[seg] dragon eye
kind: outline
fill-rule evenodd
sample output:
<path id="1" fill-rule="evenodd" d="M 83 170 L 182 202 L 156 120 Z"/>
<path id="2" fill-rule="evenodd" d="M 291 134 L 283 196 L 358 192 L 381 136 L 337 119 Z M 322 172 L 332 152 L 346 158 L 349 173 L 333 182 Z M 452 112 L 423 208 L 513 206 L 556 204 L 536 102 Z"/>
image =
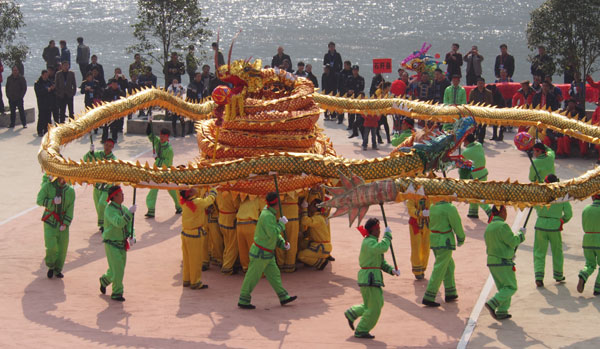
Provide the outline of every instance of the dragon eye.
<path id="1" fill-rule="evenodd" d="M 247 72 L 251 70 L 252 69 L 248 66 L 247 66 L 243 68 L 244 72 Z"/>

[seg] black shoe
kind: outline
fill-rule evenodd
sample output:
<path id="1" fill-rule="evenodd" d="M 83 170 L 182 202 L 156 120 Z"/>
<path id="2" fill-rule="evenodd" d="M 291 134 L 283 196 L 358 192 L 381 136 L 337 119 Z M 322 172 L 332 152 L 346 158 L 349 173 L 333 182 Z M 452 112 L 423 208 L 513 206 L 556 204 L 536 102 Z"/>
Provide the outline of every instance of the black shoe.
<path id="1" fill-rule="evenodd" d="M 103 227 L 100 227 L 99 230 L 102 234 L 104 231 Z"/>
<path id="2" fill-rule="evenodd" d="M 125 298 L 121 295 L 116 295 L 117 297 L 112 296 L 111 299 L 117 301 L 121 302 L 125 301 Z"/>
<path id="3" fill-rule="evenodd" d="M 374 339 L 375 337 L 376 336 L 369 334 L 371 333 L 365 332 L 361 332 L 363 333 L 355 333 L 355 337 L 357 338 L 370 339 Z"/>
<path id="4" fill-rule="evenodd" d="M 154 218 L 155 217 L 154 214 L 146 213 L 145 216 L 147 218 Z"/>
<path id="5" fill-rule="evenodd" d="M 101 280 L 103 279 L 101 277 L 100 280 L 100 291 L 102 294 L 106 294 L 106 287 L 103 285 Z"/>
<path id="6" fill-rule="evenodd" d="M 427 306 L 430 307 L 439 307 L 440 305 L 441 304 L 434 301 L 431 301 L 424 299 L 422 301 L 422 304 Z"/>
<path id="7" fill-rule="evenodd" d="M 9 125 L 8 128 L 13 128 L 16 126 L 14 125 Z"/>
<path id="8" fill-rule="evenodd" d="M 486 302 L 485 305 L 486 309 L 489 311 L 491 316 L 495 319 L 497 319 L 497 316 L 494 309 Z"/>
<path id="9" fill-rule="evenodd" d="M 362 150 L 366 150 L 369 149 L 365 146 L 361 147 L 364 149 Z M 600 161 L 598 162 L 599 164 L 600 162 Z"/>
<path id="10" fill-rule="evenodd" d="M 347 137 L 350 139 L 356 137 L 358 137 L 358 134 L 353 134 Z"/>
<path id="11" fill-rule="evenodd" d="M 544 287 L 544 284 L 542 280 L 537 280 L 535 281 L 536 287 L 540 288 L 538 287 Z"/>
<path id="12" fill-rule="evenodd" d="M 348 322 L 349 327 L 353 330 L 355 330 L 354 323 L 355 322 L 351 320 L 345 312 L 344 315 Z"/>
<path id="13" fill-rule="evenodd" d="M 499 141 L 503 141 L 503 136 L 499 137 L 495 140 Z"/>
<path id="14" fill-rule="evenodd" d="M 479 218 L 478 215 L 469 215 L 468 213 L 467 217 L 469 218 L 478 219 Z"/>
<path id="15" fill-rule="evenodd" d="M 378 144 L 384 144 L 383 140 L 378 140 Z"/>
<path id="16" fill-rule="evenodd" d="M 209 268 L 209 266 L 207 266 L 203 265 L 202 267 L 202 271 L 207 271 Z"/>
<path id="17" fill-rule="evenodd" d="M 59 278 L 61 279 L 65 276 L 60 272 L 57 272 L 55 276 L 57 277 L 55 278 Z"/>
<path id="18" fill-rule="evenodd" d="M 53 269 L 49 269 L 47 273 L 47 277 L 50 278 L 52 278 L 54 273 Z"/>
<path id="19" fill-rule="evenodd" d="M 343 123 L 343 120 L 340 120 L 336 123 L 341 124 Z"/>
<path id="20" fill-rule="evenodd" d="M 419 275 L 415 275 L 415 277 L 417 280 L 421 280 L 424 279 L 424 274 L 417 274 Z"/>
<path id="21" fill-rule="evenodd" d="M 251 310 L 256 308 L 257 307 L 251 304 L 244 304 L 238 303 L 238 307 L 242 309 L 249 309 Z"/>
<path id="22" fill-rule="evenodd" d="M 377 150 L 380 149 L 376 146 L 373 146 L 372 148 L 373 150 Z"/>
<path id="23" fill-rule="evenodd" d="M 203 286 L 199 286 L 198 284 L 194 285 L 191 285 L 190 288 L 193 289 L 204 289 L 208 288 L 208 285 L 204 284 L 201 285 Z"/>
<path id="24" fill-rule="evenodd" d="M 499 139 L 495 136 L 494 136 L 488 140 L 492 141 L 496 141 Z"/>
<path id="25" fill-rule="evenodd" d="M 577 291 L 580 293 L 582 293 L 584 291 L 585 281 L 580 275 L 577 287 Z"/>
<path id="26" fill-rule="evenodd" d="M 324 270 L 324 269 L 327 265 L 330 262 L 326 259 L 323 263 L 318 269 L 319 270 Z"/>
<path id="27" fill-rule="evenodd" d="M 558 283 L 565 283 L 566 281 L 566 277 L 563 276 L 561 279 L 556 279 L 554 280 Z"/>
<path id="28" fill-rule="evenodd" d="M 327 260 L 332 261 L 332 262 L 336 260 L 335 259 L 334 257 L 330 255 L 330 256 L 327 257 Z"/>
<path id="29" fill-rule="evenodd" d="M 349 126 L 345 129 L 348 130 L 352 130 L 352 128 L 353 127 Z"/>
<path id="30" fill-rule="evenodd" d="M 289 297 L 289 298 L 282 301 L 280 301 L 280 303 L 282 306 L 294 301 L 297 299 L 297 296 L 293 296 Z"/>
<path id="31" fill-rule="evenodd" d="M 181 214 L 182 212 L 182 208 L 178 208 L 178 210 L 177 208 L 175 214 Z"/>
<path id="32" fill-rule="evenodd" d="M 499 314 L 501 315 L 497 315 L 496 318 L 498 320 L 503 320 L 512 318 L 512 315 L 510 314 Z"/>
<path id="33" fill-rule="evenodd" d="M 455 302 L 457 300 L 458 296 L 459 295 L 447 295 L 449 296 L 445 296 L 445 302 L 447 303 L 451 302 Z"/>
<path id="34" fill-rule="evenodd" d="M 27 127 L 26 123 L 24 126 L 23 124 L 23 128 L 27 128 Z"/>
<path id="35" fill-rule="evenodd" d="M 191 284 L 190 281 L 184 281 L 182 284 L 183 287 L 190 287 Z"/>

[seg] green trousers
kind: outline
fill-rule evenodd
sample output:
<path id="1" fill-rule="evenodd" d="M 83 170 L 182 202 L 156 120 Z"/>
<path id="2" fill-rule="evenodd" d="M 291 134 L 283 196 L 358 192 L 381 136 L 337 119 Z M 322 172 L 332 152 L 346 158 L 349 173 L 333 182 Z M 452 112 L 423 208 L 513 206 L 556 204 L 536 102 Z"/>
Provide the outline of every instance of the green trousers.
<path id="1" fill-rule="evenodd" d="M 49 225 L 44 223 L 44 235 L 46 252 L 45 261 L 46 266 L 58 273 L 61 272 L 64 265 L 69 242 L 69 226 L 62 233 L 58 227 L 54 228 Z"/>
<path id="2" fill-rule="evenodd" d="M 480 206 L 488 216 L 491 214 L 491 209 L 489 205 L 487 204 L 469 204 L 468 215 L 473 216 L 478 216 L 478 210 Z M 480 181 L 487 181 L 487 179 L 488 175 L 482 176 L 484 177 L 479 178 Z"/>
<path id="3" fill-rule="evenodd" d="M 563 277 L 563 265 L 564 259 L 562 247 L 562 236 L 560 231 L 549 232 L 535 229 L 535 237 L 533 249 L 534 263 L 535 280 L 543 280 L 545 272 L 545 261 L 548 247 L 548 243 L 550 243 L 552 253 L 553 269 L 553 278 L 560 281 Z"/>
<path id="4" fill-rule="evenodd" d="M 439 288 L 442 282 L 444 283 L 445 291 L 445 296 L 457 295 L 457 293 L 454 276 L 455 264 L 452 257 L 452 250 L 448 249 L 433 249 L 435 260 L 432 273 L 423 299 L 431 301 L 435 301 Z"/>
<path id="5" fill-rule="evenodd" d="M 498 291 L 487 303 L 489 305 L 494 309 L 497 315 L 503 315 L 508 314 L 508 310 L 511 304 L 511 299 L 517 290 L 517 285 L 516 274 L 512 266 L 490 266 L 489 269 Z"/>
<path id="6" fill-rule="evenodd" d="M 123 294 L 123 285 L 124 271 L 126 263 L 126 252 L 124 249 L 118 248 L 107 243 L 105 243 L 105 250 L 109 267 L 107 271 L 100 279 L 101 284 L 105 287 L 112 283 L 112 293 L 111 298 L 117 298 Z"/>
<path id="7" fill-rule="evenodd" d="M 363 300 L 362 304 L 352 306 L 352 307 L 346 310 L 345 314 L 350 320 L 354 321 L 360 317 L 361 319 L 355 330 L 355 335 L 357 335 L 370 332 L 376 325 L 380 316 L 381 310 L 384 304 L 383 293 L 381 287 L 361 286 L 360 289 Z"/>
<path id="8" fill-rule="evenodd" d="M 148 193 L 146 199 L 146 203 L 148 210 L 148 214 L 153 215 L 155 215 L 155 209 L 158 192 L 158 189 L 151 189 Z M 181 207 L 179 203 L 178 195 L 176 190 L 168 190 L 169 195 L 171 196 L 175 204 L 175 206 L 177 210 L 181 210 Z"/>
<path id="9" fill-rule="evenodd" d="M 594 249 L 588 248 L 584 248 L 585 266 L 579 273 L 579 276 L 583 278 L 586 283 L 588 279 L 598 266 L 600 266 L 600 247 Z M 596 278 L 594 289 L 595 292 L 600 292 L 600 269 Z"/>
<path id="10" fill-rule="evenodd" d="M 93 198 L 95 207 L 97 214 L 97 221 L 98 227 L 103 227 L 104 219 L 104 211 L 108 203 L 106 201 L 108 197 L 108 192 L 106 191 L 102 191 L 95 188 L 94 189 L 93 194 Z"/>
<path id="11" fill-rule="evenodd" d="M 279 269 L 276 263 L 275 257 L 269 258 L 267 259 L 257 258 L 250 256 L 249 266 L 244 278 L 240 293 L 239 302 L 241 304 L 251 304 L 251 293 L 259 281 L 263 273 L 278 297 L 280 301 L 290 298 L 288 292 L 283 288 Z"/>

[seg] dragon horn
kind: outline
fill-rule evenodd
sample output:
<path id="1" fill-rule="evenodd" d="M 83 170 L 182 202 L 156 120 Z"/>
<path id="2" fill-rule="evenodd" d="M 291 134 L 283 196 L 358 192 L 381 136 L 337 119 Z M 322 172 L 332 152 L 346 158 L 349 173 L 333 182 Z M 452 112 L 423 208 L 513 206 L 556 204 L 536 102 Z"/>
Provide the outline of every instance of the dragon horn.
<path id="1" fill-rule="evenodd" d="M 237 34 L 236 34 L 232 40 L 228 55 L 228 71 L 230 70 L 230 66 L 232 51 L 234 43 L 234 42 L 241 32 L 242 30 L 240 29 Z"/>

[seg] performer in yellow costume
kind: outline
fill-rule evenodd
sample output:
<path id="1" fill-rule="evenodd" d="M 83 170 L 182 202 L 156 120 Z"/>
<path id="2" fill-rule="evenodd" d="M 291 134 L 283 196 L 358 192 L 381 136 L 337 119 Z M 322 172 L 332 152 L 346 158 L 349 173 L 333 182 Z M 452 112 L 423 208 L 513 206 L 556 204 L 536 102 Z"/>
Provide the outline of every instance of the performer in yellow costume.
<path id="1" fill-rule="evenodd" d="M 286 194 L 281 203 L 283 212 L 279 214 L 288 218 L 288 222 L 286 225 L 286 233 L 288 242 L 290 242 L 290 249 L 288 250 L 276 249 L 277 264 L 282 272 L 290 273 L 295 271 L 295 266 L 298 248 L 298 236 L 300 227 L 299 220 L 299 209 L 296 197 Z"/>
<path id="2" fill-rule="evenodd" d="M 216 201 L 219 213 L 218 220 L 220 232 L 222 233 L 224 245 L 223 260 L 221 269 L 221 273 L 225 275 L 229 275 L 233 274 L 234 265 L 238 256 L 238 245 L 236 231 L 236 216 L 239 205 L 239 197 L 235 197 L 229 192 L 219 192 L 217 195 Z"/>
<path id="3" fill-rule="evenodd" d="M 249 251 L 254 241 L 254 234 L 262 206 L 258 197 L 251 198 L 249 195 L 240 204 L 236 217 L 236 226 L 238 246 L 239 256 L 243 271 L 246 272 L 249 264 Z"/>
<path id="4" fill-rule="evenodd" d="M 429 215 L 430 201 L 425 199 L 422 199 L 417 202 L 413 200 L 409 200 L 406 202 L 409 214 L 410 215 L 409 224 L 411 251 L 411 257 L 412 271 L 416 279 L 420 280 L 424 279 L 424 274 L 427 267 L 430 253 L 430 242 Z"/>
<path id="5" fill-rule="evenodd" d="M 309 204 L 303 201 L 302 208 L 301 226 L 308 226 L 308 248 L 301 250 L 298 254 L 298 259 L 303 263 L 321 270 L 325 268 L 329 261 L 330 253 L 332 249 L 332 245 L 330 239 L 330 232 L 324 217 L 322 215 L 320 209 L 316 206 L 322 202 L 320 199 L 315 199 Z M 306 210 L 308 207 L 308 213 Z"/>

